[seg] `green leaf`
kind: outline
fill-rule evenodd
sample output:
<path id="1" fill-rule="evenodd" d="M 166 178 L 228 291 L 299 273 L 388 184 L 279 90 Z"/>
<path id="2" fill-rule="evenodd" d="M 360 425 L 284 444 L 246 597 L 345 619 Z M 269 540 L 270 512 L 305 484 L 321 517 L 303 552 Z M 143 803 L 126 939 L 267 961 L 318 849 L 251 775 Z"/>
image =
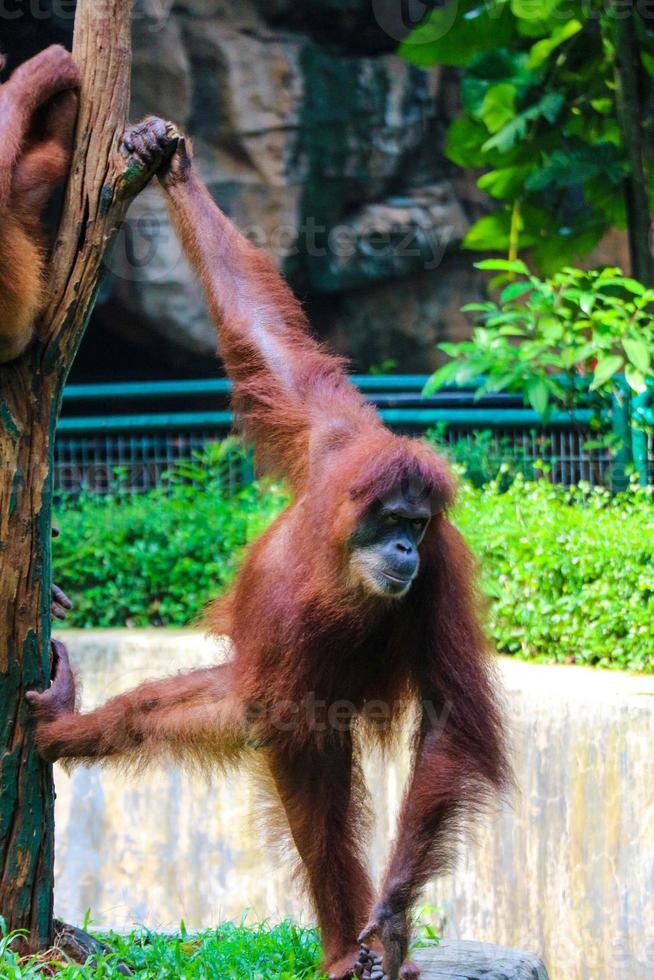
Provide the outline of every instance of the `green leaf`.
<path id="1" fill-rule="evenodd" d="M 411 63 L 420 67 L 429 67 L 435 64 L 456 64 L 457 62 L 445 61 L 444 40 L 455 32 L 461 35 L 454 43 L 451 54 L 457 60 L 466 50 L 464 33 L 460 27 L 461 22 L 465 28 L 465 22 L 456 2 L 451 2 L 432 10 L 399 46 L 398 51 L 401 56 Z"/>
<path id="2" fill-rule="evenodd" d="M 645 69 L 650 76 L 654 76 L 654 56 L 653 56 L 645 51 L 641 50 L 640 55 L 642 63 Z"/>
<path id="3" fill-rule="evenodd" d="M 526 67 L 526 54 L 513 48 L 498 48 L 476 55 L 467 66 L 461 81 L 461 96 L 464 109 L 473 114 L 477 113 L 489 88 L 501 82 L 510 82 L 515 88 L 520 99 L 528 89 L 539 81 L 538 77 Z"/>
<path id="4" fill-rule="evenodd" d="M 515 35 L 515 22 L 508 8 L 467 2 L 459 3 L 454 1 L 433 9 L 400 45 L 398 50 L 401 56 L 413 64 L 424 67 L 438 64 L 464 68 L 479 51 L 505 46 Z"/>
<path id="5" fill-rule="evenodd" d="M 567 370 L 574 366 L 577 362 L 577 350 L 573 347 L 565 347 L 561 353 L 561 359 L 563 368 Z"/>
<path id="6" fill-rule="evenodd" d="M 528 190 L 541 191 L 549 187 L 564 188 L 581 184 L 600 175 L 606 178 L 613 185 L 618 185 L 624 179 L 624 167 L 618 149 L 610 143 L 586 143 L 575 137 L 567 146 L 558 148 L 545 156 L 541 166 L 533 170 L 524 183 Z"/>
<path id="7" fill-rule="evenodd" d="M 646 292 L 646 287 L 636 279 L 620 276 L 621 277 L 610 278 L 603 280 L 602 286 L 611 285 L 620 286 L 633 294 L 641 296 Z"/>
<path id="8" fill-rule="evenodd" d="M 529 67 L 533 69 L 541 66 L 553 52 L 558 47 L 568 39 L 578 33 L 582 28 L 581 22 L 573 18 L 571 18 L 559 28 L 555 29 L 549 37 L 542 40 L 532 46 L 529 58 Z"/>
<path id="9" fill-rule="evenodd" d="M 650 370 L 651 358 L 649 346 L 643 340 L 630 338 L 623 338 L 622 345 L 629 360 L 634 367 L 643 374 L 648 374 Z"/>
<path id="10" fill-rule="evenodd" d="M 489 302 L 483 303 L 474 303 L 466 304 L 461 308 L 462 312 L 495 312 L 497 308 L 496 304 Z"/>
<path id="11" fill-rule="evenodd" d="M 478 114 L 490 132 L 495 133 L 504 127 L 515 115 L 516 100 L 517 94 L 515 87 L 507 82 L 502 82 L 489 88 L 485 95 Z"/>
<path id="12" fill-rule="evenodd" d="M 461 167 L 479 167 L 487 163 L 487 155 L 480 149 L 487 138 L 488 133 L 483 123 L 464 115 L 455 119 L 448 129 L 445 147 L 445 154 L 449 160 Z"/>
<path id="13" fill-rule="evenodd" d="M 520 281 L 509 283 L 503 290 L 500 295 L 500 302 L 504 304 L 533 291 L 534 288 L 533 284 L 529 282 Z"/>
<path id="14" fill-rule="evenodd" d="M 547 383 L 541 378 L 531 378 L 527 384 L 527 396 L 532 407 L 539 415 L 543 415 L 547 409 L 549 401 L 549 389 Z"/>
<path id="15" fill-rule="evenodd" d="M 497 199 L 511 200 L 520 194 L 527 178 L 532 172 L 534 167 L 530 164 L 499 168 L 488 172 L 480 177 L 476 183 L 479 188 Z M 483 163 L 486 159 L 485 155 L 481 154 Z"/>
<path id="16" fill-rule="evenodd" d="M 634 368 L 632 364 L 628 364 L 625 369 L 625 377 L 631 389 L 638 394 L 642 393 L 646 388 L 646 380 L 642 372 Z"/>
<path id="17" fill-rule="evenodd" d="M 520 113 L 509 123 L 483 144 L 482 148 L 485 153 L 493 149 L 497 149 L 504 154 L 526 137 L 529 123 L 541 117 L 545 117 L 550 124 L 555 122 L 564 103 L 565 97 L 563 93 L 550 91 L 534 104 Z"/>
<path id="18" fill-rule="evenodd" d="M 553 318 L 542 318 L 540 324 L 544 341 L 549 344 L 554 344 L 562 340 L 564 333 L 564 326 L 560 321 Z"/>
<path id="19" fill-rule="evenodd" d="M 474 267 L 482 270 L 499 271 L 506 271 L 525 275 L 529 275 L 529 269 L 523 261 L 519 260 L 510 260 L 499 258 L 489 258 L 474 263 Z"/>
<path id="20" fill-rule="evenodd" d="M 463 247 L 482 251 L 487 250 L 508 249 L 510 237 L 510 215 L 503 210 L 480 218 L 468 231 L 463 242 Z"/>
<path id="21" fill-rule="evenodd" d="M 539 0 L 535 4 L 534 0 L 511 0 L 511 9 L 515 17 L 521 20 L 540 23 L 549 17 L 556 8 L 557 4 L 557 0 Z"/>
<path id="22" fill-rule="evenodd" d="M 607 115 L 614 110 L 614 100 L 604 96 L 603 98 L 591 99 L 590 104 L 594 110 L 602 115 Z"/>
<path id="23" fill-rule="evenodd" d="M 508 250 L 510 242 L 511 215 L 507 210 L 500 210 L 477 221 L 468 232 L 463 241 L 463 247 L 467 249 L 486 251 Z M 519 249 L 533 245 L 538 241 L 542 224 L 536 225 L 529 220 L 529 224 L 519 231 L 518 245 Z M 536 208 L 529 212 L 525 209 L 523 217 L 530 219 L 536 215 Z"/>
<path id="24" fill-rule="evenodd" d="M 429 378 L 424 387 L 422 392 L 423 396 L 427 396 L 437 391 L 454 378 L 461 366 L 458 362 L 453 360 L 443 365 Z"/>
<path id="25" fill-rule="evenodd" d="M 594 372 L 593 379 L 590 385 L 590 390 L 595 390 L 603 385 L 622 369 L 625 360 L 621 357 L 616 355 L 610 355 L 600 359 L 597 364 Z"/>
<path id="26" fill-rule="evenodd" d="M 584 293 L 579 300 L 579 304 L 582 311 L 584 313 L 588 316 L 591 314 L 595 301 L 594 295 L 590 293 Z"/>

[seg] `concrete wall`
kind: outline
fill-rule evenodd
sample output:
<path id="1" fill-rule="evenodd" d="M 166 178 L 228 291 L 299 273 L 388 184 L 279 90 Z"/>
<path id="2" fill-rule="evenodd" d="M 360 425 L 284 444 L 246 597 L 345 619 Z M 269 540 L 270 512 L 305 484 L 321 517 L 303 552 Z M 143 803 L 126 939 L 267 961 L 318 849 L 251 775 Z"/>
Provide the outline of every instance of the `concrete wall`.
<path id="1" fill-rule="evenodd" d="M 654 679 L 573 667 L 529 665 L 505 659 L 501 663 L 513 735 L 517 791 L 477 832 L 475 843 L 464 852 L 455 874 L 430 888 L 427 898 L 443 907 L 446 936 L 484 940 L 532 950 L 543 956 L 553 980 L 644 980 L 654 973 Z M 208 926 L 225 917 L 240 917 L 246 907 L 259 917 L 294 914 L 310 920 L 310 911 L 290 879 L 290 861 L 269 848 L 261 826 L 262 801 L 253 781 L 242 774 L 208 780 L 167 767 L 131 777 L 106 767 L 57 772 L 57 857 L 56 914 L 77 923 L 89 907 L 95 923 L 123 928 L 139 921 L 153 927 L 175 927 L 182 916 L 189 927 Z M 82 679 L 85 708 L 147 677 L 214 662 L 225 652 L 193 632 L 65 632 Z M 368 770 L 376 778 L 379 816 L 371 843 L 371 862 L 378 875 L 386 852 L 406 772 L 404 752 L 391 766 L 369 759 Z"/>

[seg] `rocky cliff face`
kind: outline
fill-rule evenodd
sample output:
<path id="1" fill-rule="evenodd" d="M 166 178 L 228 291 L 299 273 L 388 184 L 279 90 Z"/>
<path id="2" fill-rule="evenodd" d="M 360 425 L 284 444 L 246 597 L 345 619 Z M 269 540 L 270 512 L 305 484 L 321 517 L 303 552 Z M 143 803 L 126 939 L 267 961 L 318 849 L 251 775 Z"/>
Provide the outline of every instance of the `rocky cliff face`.
<path id="1" fill-rule="evenodd" d="M 458 335 L 466 328 L 458 309 L 479 287 L 468 256 L 455 254 L 468 223 L 441 151 L 448 99 L 439 74 L 417 71 L 391 52 L 402 32 L 388 0 L 312 0 L 303 4 L 257 0 L 152 0 L 138 8 L 134 28 L 133 117 L 152 112 L 172 119 L 192 134 L 200 170 L 220 206 L 258 243 L 271 254 L 304 301 L 318 330 L 362 370 L 393 357 L 404 371 L 425 371 L 435 364 L 435 342 Z M 201 295 L 169 229 L 159 193 L 153 187 L 134 206 L 112 259 L 111 320 L 137 326 L 146 344 L 168 349 L 171 358 L 185 350 L 202 355 L 215 350 L 215 338 Z"/>

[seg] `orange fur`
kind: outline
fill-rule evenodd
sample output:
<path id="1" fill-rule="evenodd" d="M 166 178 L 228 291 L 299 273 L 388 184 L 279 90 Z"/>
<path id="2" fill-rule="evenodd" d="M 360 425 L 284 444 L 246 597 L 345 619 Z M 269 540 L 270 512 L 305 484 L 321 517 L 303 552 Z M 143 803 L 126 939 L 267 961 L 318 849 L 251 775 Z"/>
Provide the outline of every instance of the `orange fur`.
<path id="1" fill-rule="evenodd" d="M 295 500 L 247 553 L 229 597 L 211 606 L 206 618 L 210 631 L 231 636 L 235 655 L 229 665 L 139 687 L 86 716 L 65 712 L 40 724 L 37 741 L 47 755 L 92 758 L 121 755 L 143 760 L 167 751 L 231 763 L 248 747 L 258 747 L 284 806 L 291 833 L 303 863 L 322 932 L 327 970 L 334 977 L 350 976 L 358 953 L 357 937 L 370 916 L 396 974 L 406 954 L 408 909 L 428 877 L 449 867 L 463 817 L 475 812 L 508 778 L 502 727 L 486 642 L 478 617 L 474 564 L 465 544 L 445 515 L 456 488 L 445 462 L 421 441 L 391 434 L 346 378 L 341 362 L 310 337 L 299 305 L 270 262 L 240 235 L 195 177 L 184 144 L 162 178 L 173 221 L 189 259 L 203 283 L 218 330 L 222 355 L 234 386 L 235 407 L 262 466 L 287 478 Z M 394 600 L 368 593 L 349 574 L 349 542 L 363 515 L 380 496 L 411 478 L 429 495 L 434 515 L 419 547 L 421 568 L 406 597 Z M 415 715 L 415 759 L 391 858 L 376 906 L 361 847 L 369 805 L 359 768 L 362 740 L 375 736 L 387 745 L 400 722 Z M 416 968 L 406 960 L 400 976 L 416 977 Z M 383 719 L 371 717 L 373 704 L 383 709 Z"/>
<path id="2" fill-rule="evenodd" d="M 30 341 L 35 321 L 43 306 L 44 292 L 45 242 L 41 224 L 41 213 L 53 191 L 66 177 L 70 163 L 72 135 L 77 109 L 78 74 L 70 55 L 60 46 L 52 46 L 19 67 L 0 88 L 0 220 L 2 231 L 0 242 L 0 363 L 16 358 Z"/>

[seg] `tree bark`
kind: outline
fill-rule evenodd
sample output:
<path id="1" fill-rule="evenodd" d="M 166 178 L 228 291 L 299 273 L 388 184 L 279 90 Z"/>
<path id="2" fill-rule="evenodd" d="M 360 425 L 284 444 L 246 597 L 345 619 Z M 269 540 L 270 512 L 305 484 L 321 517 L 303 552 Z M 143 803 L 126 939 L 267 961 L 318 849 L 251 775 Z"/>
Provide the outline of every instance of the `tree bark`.
<path id="1" fill-rule="evenodd" d="M 37 338 L 17 361 L 0 367 L 0 912 L 11 929 L 25 929 L 29 932 L 28 947 L 34 950 L 51 943 L 53 926 L 54 797 L 52 767 L 41 761 L 35 750 L 25 690 L 48 685 L 50 674 L 50 621 L 52 470 L 54 437 L 63 387 L 99 290 L 104 258 L 132 197 L 150 177 L 118 152 L 129 103 L 132 0 L 78 0 L 73 51 L 82 79 L 75 151 L 58 233 L 53 248 L 49 288 L 50 302 L 37 329 Z"/>
<path id="2" fill-rule="evenodd" d="M 630 170 L 625 182 L 625 194 L 632 275 L 647 285 L 654 286 L 654 264 L 651 247 L 651 224 L 643 126 L 645 111 L 639 83 L 639 76 L 641 71 L 639 49 L 634 19 L 638 15 L 634 6 L 628 8 L 618 0 L 614 0 L 612 9 L 615 26 L 616 59 L 615 72 L 618 118 L 622 139 Z"/>

